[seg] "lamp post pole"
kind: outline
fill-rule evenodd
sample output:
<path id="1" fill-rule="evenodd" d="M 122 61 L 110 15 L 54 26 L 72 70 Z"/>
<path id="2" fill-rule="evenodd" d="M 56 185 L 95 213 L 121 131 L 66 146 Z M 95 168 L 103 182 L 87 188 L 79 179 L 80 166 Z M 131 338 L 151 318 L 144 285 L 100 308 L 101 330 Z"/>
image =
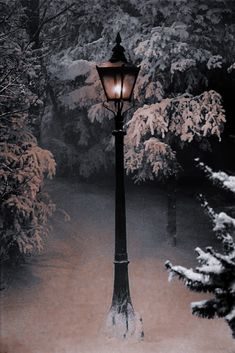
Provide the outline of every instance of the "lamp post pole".
<path id="1" fill-rule="evenodd" d="M 116 102 L 117 112 L 115 116 L 115 129 L 112 133 L 115 138 L 115 219 L 115 243 L 114 266 L 114 281 L 112 302 L 107 321 L 109 334 L 124 339 L 134 336 L 138 339 L 143 339 L 142 319 L 139 316 L 134 310 L 131 299 L 129 286 L 128 265 L 129 264 L 127 250 L 126 223 L 125 187 L 124 176 L 124 137 L 126 133 L 123 128 L 122 102 Z"/>
<path id="2" fill-rule="evenodd" d="M 107 321 L 107 332 L 109 335 L 124 339 L 133 336 L 139 339 L 143 339 L 142 319 L 134 311 L 130 295 L 128 272 L 128 263 L 129 265 L 127 250 L 126 227 L 125 185 L 124 180 L 124 138 L 125 132 L 123 128 L 123 117 L 124 113 L 122 112 L 124 101 L 131 101 L 131 97 L 140 68 L 128 62 L 124 54 L 125 49 L 120 45 L 121 41 L 119 33 L 116 38 L 116 44 L 113 50 L 113 54 L 109 62 L 104 63 L 97 67 L 103 88 L 108 101 L 114 102 L 115 106 L 115 112 L 104 104 L 105 107 L 113 112 L 115 117 L 115 128 L 113 132 L 115 139 L 115 177 L 116 181 L 115 194 L 115 244 L 114 267 L 114 282 L 112 302 Z"/>
<path id="3" fill-rule="evenodd" d="M 118 101 L 118 106 L 117 113 L 115 117 L 115 130 L 112 132 L 115 137 L 115 162 L 116 166 L 115 173 L 116 184 L 115 197 L 115 242 L 114 273 L 114 284 L 112 304 L 111 311 L 113 308 L 115 312 L 126 315 L 127 320 L 128 325 L 128 314 L 132 314 L 133 309 L 130 295 L 128 273 L 128 262 L 126 231 L 126 216 L 125 195 L 124 172 L 124 138 L 125 132 L 123 129 L 123 116 L 121 110 L 121 105 Z M 115 315 L 113 319 L 115 321 Z M 128 327 L 126 327 L 127 331 Z"/>

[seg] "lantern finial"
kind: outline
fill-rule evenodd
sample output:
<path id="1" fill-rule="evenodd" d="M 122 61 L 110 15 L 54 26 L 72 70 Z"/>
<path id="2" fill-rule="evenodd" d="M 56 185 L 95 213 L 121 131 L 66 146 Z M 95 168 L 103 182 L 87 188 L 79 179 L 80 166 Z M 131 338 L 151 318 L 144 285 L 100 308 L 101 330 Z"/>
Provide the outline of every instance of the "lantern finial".
<path id="1" fill-rule="evenodd" d="M 109 60 L 112 64 L 113 63 L 121 61 L 124 63 L 127 63 L 127 60 L 124 53 L 125 51 L 124 47 L 120 45 L 121 41 L 121 37 L 119 31 L 116 37 L 116 44 L 112 50 L 113 52 L 111 59 Z"/>
<path id="2" fill-rule="evenodd" d="M 122 40 L 121 39 L 120 33 L 119 31 L 116 37 L 116 41 L 117 45 L 121 45 L 120 44 Z"/>

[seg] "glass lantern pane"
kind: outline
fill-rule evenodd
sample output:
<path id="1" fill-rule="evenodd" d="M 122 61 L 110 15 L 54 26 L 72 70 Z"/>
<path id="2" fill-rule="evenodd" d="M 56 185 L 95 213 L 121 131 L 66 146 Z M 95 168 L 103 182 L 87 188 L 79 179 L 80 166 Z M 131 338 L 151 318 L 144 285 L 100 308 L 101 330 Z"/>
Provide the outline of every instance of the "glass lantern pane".
<path id="1" fill-rule="evenodd" d="M 108 100 L 118 100 L 122 99 L 123 93 L 123 81 L 122 76 L 123 76 L 119 69 L 117 71 L 112 73 L 112 74 L 103 71 L 102 78 L 102 83 Z"/>
<path id="2" fill-rule="evenodd" d="M 113 88 L 115 84 L 114 77 L 112 75 L 104 74 L 102 78 L 102 82 L 104 87 L 104 90 L 108 100 L 114 99 Z"/>
<path id="3" fill-rule="evenodd" d="M 108 66 L 103 64 L 103 65 L 97 68 L 107 99 L 108 100 L 117 101 L 119 100 L 130 101 L 133 91 L 137 76 L 138 76 L 139 68 L 131 66 L 127 66 L 121 65 L 123 66 L 112 65 Z"/>
<path id="4" fill-rule="evenodd" d="M 123 100 L 130 100 L 131 98 L 134 87 L 135 81 L 136 80 L 136 76 L 132 74 L 126 74 L 124 75 L 123 86 Z"/>
<path id="5" fill-rule="evenodd" d="M 124 90 L 122 76 L 121 74 L 116 74 L 114 78 L 114 86 L 112 88 L 112 92 L 114 99 L 122 99 L 123 93 L 123 88 Z"/>

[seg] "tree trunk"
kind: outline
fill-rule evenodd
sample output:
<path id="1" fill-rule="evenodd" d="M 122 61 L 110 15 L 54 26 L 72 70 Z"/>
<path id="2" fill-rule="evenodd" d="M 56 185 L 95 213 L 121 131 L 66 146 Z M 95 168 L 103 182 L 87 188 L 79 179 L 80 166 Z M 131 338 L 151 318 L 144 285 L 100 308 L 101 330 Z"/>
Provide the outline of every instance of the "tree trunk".
<path id="1" fill-rule="evenodd" d="M 33 43 L 33 49 L 37 49 L 41 47 L 40 40 L 40 33 L 39 29 L 40 19 L 40 10 L 39 12 L 40 6 L 40 1 L 38 0 L 22 0 L 22 4 L 25 8 L 26 22 L 26 30 L 29 37 L 30 44 L 31 43 Z"/>
<path id="2" fill-rule="evenodd" d="M 167 236 L 169 243 L 173 245 L 174 246 L 176 246 L 177 240 L 177 235 L 176 214 L 176 178 L 175 176 L 171 176 L 168 180 L 167 187 Z"/>

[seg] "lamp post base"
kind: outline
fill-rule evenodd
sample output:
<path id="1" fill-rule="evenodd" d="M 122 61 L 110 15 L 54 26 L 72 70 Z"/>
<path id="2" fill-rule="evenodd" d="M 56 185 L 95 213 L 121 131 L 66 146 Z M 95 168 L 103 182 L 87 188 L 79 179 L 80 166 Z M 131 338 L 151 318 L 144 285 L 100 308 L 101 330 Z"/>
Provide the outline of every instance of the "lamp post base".
<path id="1" fill-rule="evenodd" d="M 112 302 L 110 310 L 107 317 L 105 330 L 108 337 L 113 337 L 124 340 L 131 339 L 135 341 L 139 341 L 143 339 L 144 335 L 143 330 L 143 324 L 142 319 L 139 314 L 135 313 L 131 300 L 129 287 L 128 272 L 128 266 L 129 262 L 127 257 L 127 253 L 120 253 L 116 252 L 115 256 L 114 267 L 114 288 Z"/>
<path id="2" fill-rule="evenodd" d="M 121 311 L 119 306 L 112 306 L 108 314 L 105 327 L 105 335 L 109 338 L 116 338 L 120 340 L 124 340 L 139 341 L 143 340 L 144 336 L 143 327 L 143 323 L 142 319 L 139 314 L 135 312 L 131 304 L 127 303 L 125 309 Z"/>

